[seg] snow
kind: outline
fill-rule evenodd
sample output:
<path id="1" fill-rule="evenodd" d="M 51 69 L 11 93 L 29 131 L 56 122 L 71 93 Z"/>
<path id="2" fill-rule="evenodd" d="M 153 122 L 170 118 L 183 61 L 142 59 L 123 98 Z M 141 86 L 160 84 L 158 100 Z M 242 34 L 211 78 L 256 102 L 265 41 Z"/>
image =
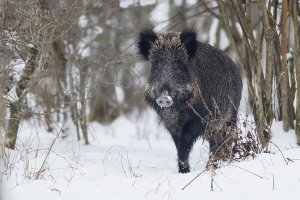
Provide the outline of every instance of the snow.
<path id="1" fill-rule="evenodd" d="M 270 144 L 270 153 L 262 153 L 254 159 L 226 164 L 214 172 L 204 171 L 208 157 L 208 150 L 207 143 L 199 140 L 194 147 L 190 160 L 192 171 L 188 174 L 178 174 L 176 162 L 176 150 L 170 136 L 159 124 L 153 111 L 147 111 L 142 116 L 120 117 L 111 126 L 103 126 L 93 122 L 89 127 L 90 145 L 84 145 L 82 141 L 77 142 L 74 126 L 70 121 L 64 125 L 69 128 L 63 133 L 68 136 L 63 140 L 59 135 L 47 157 L 50 147 L 63 125 L 57 125 L 55 134 L 49 133 L 32 121 L 23 121 L 21 127 L 16 151 L 6 151 L 10 157 L 11 169 L 2 176 L 2 200 L 44 200 L 109 199 L 217 199 L 227 200 L 242 199 L 279 199 L 299 199 L 300 191 L 300 148 L 296 144 L 295 131 L 283 132 L 281 122 L 274 122 L 272 126 L 273 137 L 272 141 L 276 146 Z M 38 180 L 33 180 L 42 165 L 44 170 Z M 183 190 L 188 183 L 201 172 L 204 172 Z M 211 181 L 213 177 L 213 192 L 211 188 Z"/>
<path id="2" fill-rule="evenodd" d="M 156 7 L 154 9 L 151 14 L 151 16 L 150 18 L 152 19 L 155 26 L 153 30 L 158 32 L 164 30 L 166 30 L 169 23 L 168 20 L 169 14 L 168 12 L 169 8 L 169 4 L 165 1 L 160 1 Z"/>
<path id="3" fill-rule="evenodd" d="M 121 0 L 120 3 L 120 7 L 126 8 L 135 4 L 140 3 L 141 7 L 142 6 L 153 4 L 157 1 L 153 0 L 145 0 L 141 1 L 133 0 Z"/>
<path id="4" fill-rule="evenodd" d="M 79 27 L 83 28 L 87 26 L 88 22 L 87 17 L 85 15 L 81 15 L 78 20 L 78 23 Z"/>
<path id="5" fill-rule="evenodd" d="M 210 39 L 208 43 L 212 45 L 214 45 L 216 41 L 216 37 L 213 35 L 217 35 L 214 33 L 216 33 L 219 22 L 219 20 L 215 19 L 214 19 L 211 26 L 210 31 L 210 36 L 213 36 L 211 37 L 210 38 Z"/>

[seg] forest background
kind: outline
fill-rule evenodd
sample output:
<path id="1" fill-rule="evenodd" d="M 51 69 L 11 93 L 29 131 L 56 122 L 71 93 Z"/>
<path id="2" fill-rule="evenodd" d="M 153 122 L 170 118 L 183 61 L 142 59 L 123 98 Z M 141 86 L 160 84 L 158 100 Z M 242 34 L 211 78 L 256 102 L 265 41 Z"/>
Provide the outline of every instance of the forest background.
<path id="1" fill-rule="evenodd" d="M 6 147 L 14 149 L 20 122 L 30 118 L 35 118 L 51 132 L 55 123 L 62 122 L 71 117 L 76 127 L 78 141 L 82 138 L 89 144 L 87 128 L 89 122 L 97 121 L 102 124 L 109 124 L 121 115 L 140 114 L 145 108 L 143 101 L 143 90 L 149 68 L 146 64 L 139 63 L 136 54 L 135 43 L 138 32 L 143 28 L 150 27 L 157 31 L 180 31 L 187 27 L 192 27 L 199 31 L 200 40 L 221 49 L 233 58 L 240 67 L 246 81 L 248 92 L 248 108 L 254 117 L 261 144 L 266 145 L 273 120 L 283 121 L 283 131 L 294 129 L 300 143 L 300 115 L 299 86 L 300 82 L 299 23 L 299 1 L 203 1 L 173 1 L 82 1 L 78 0 L 58 1 L 45 0 L 33 1 L 5 1 L 1 2 L 1 68 L 0 72 L 1 88 L 1 114 L 0 118 L 2 137 Z"/>

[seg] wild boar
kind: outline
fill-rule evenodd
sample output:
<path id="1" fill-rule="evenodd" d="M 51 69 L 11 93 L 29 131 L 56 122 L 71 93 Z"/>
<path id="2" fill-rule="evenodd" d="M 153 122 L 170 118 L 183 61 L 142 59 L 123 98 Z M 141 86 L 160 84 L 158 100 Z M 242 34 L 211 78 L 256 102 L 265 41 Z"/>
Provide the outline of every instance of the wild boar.
<path id="1" fill-rule="evenodd" d="M 197 40 L 197 32 L 193 29 L 186 29 L 180 32 L 155 33 L 152 29 L 146 28 L 139 33 L 139 37 L 137 41 L 137 49 L 143 60 L 150 62 L 151 66 L 144 93 L 145 101 L 150 107 L 156 111 L 165 127 L 171 134 L 177 150 L 179 173 L 186 173 L 190 171 L 189 160 L 189 155 L 195 141 L 204 134 L 210 124 L 209 130 L 217 131 L 224 126 L 235 126 L 237 119 L 237 113 L 241 98 L 242 86 L 242 81 L 239 69 L 231 59 L 220 50 L 211 46 L 212 45 L 202 43 Z M 216 141 L 213 137 L 208 138 L 211 150 L 216 145 L 220 145 L 220 141 Z"/>

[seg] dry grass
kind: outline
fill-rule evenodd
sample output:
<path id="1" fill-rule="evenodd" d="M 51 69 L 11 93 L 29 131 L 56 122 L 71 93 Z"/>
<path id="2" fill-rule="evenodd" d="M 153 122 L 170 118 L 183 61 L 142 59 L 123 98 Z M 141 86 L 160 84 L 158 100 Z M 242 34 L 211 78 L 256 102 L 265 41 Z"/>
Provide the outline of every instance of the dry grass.
<path id="1" fill-rule="evenodd" d="M 240 120 L 241 124 L 233 127 L 229 127 L 223 124 L 222 127 L 212 128 L 208 128 L 206 132 L 203 139 L 212 140 L 216 144 L 212 146 L 210 150 L 210 158 L 207 164 L 207 169 L 211 169 L 211 167 L 215 169 L 220 167 L 221 163 L 230 163 L 233 161 L 242 161 L 250 158 L 254 158 L 258 154 L 267 150 L 261 145 L 257 130 L 253 121 L 248 117 L 250 116 L 246 115 Z M 270 133 L 265 132 L 265 138 L 268 142 L 270 138 Z M 213 119 L 212 121 L 208 123 L 208 127 L 210 124 L 214 125 L 216 124 Z"/>

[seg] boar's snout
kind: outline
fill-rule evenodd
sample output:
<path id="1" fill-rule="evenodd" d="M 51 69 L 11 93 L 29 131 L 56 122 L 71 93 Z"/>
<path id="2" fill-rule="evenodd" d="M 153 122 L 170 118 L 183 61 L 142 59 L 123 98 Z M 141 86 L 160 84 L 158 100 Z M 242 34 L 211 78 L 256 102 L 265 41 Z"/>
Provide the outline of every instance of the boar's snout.
<path id="1" fill-rule="evenodd" d="M 163 91 L 160 96 L 156 99 L 157 104 L 162 108 L 163 107 L 170 107 L 173 103 L 172 97 L 170 96 L 169 95 L 168 91 Z"/>

